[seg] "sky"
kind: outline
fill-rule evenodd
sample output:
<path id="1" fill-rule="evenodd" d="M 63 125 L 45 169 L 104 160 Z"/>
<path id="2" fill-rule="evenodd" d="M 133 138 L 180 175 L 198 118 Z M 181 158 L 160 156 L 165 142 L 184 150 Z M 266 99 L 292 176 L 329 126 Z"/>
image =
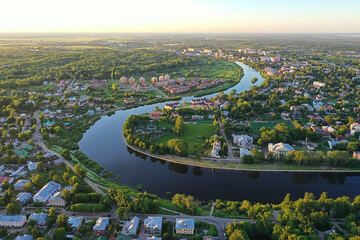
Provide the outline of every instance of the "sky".
<path id="1" fill-rule="evenodd" d="M 360 33 L 360 0 L 2 0 L 0 6 L 0 33 L 27 32 L 121 32 L 194 33 Z"/>

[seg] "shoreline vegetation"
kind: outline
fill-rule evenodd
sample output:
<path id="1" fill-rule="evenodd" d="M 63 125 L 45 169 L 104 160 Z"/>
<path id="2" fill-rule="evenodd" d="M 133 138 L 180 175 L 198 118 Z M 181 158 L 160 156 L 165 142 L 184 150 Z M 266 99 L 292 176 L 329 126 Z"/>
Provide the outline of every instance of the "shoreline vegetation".
<path id="1" fill-rule="evenodd" d="M 122 134 L 123 139 L 125 143 L 130 149 L 146 156 L 169 162 L 186 165 L 188 166 L 208 168 L 212 169 L 225 170 L 249 171 L 254 172 L 302 172 L 325 173 L 323 172 L 332 173 L 360 173 L 360 169 L 347 169 L 343 168 L 339 169 L 321 169 L 317 166 L 298 166 L 294 165 L 266 164 L 242 164 L 240 165 L 235 162 L 227 161 L 229 163 L 223 163 L 227 160 L 220 162 L 214 162 L 195 159 L 188 157 L 183 157 L 172 155 L 160 155 L 154 154 L 147 150 L 141 149 L 135 146 L 128 143 L 125 138 L 124 134 Z M 276 167 L 274 169 L 266 169 L 266 168 Z M 250 165 L 253 168 L 249 168 Z"/>
<path id="2" fill-rule="evenodd" d="M 125 185 L 118 182 L 121 176 L 115 175 L 105 169 L 98 163 L 90 158 L 84 153 L 78 149 L 78 146 L 75 146 L 75 150 L 71 152 L 68 159 L 73 165 L 78 164 L 85 170 L 87 178 L 96 184 L 97 184 L 100 189 L 105 192 L 111 188 L 115 188 L 128 191 L 132 197 L 136 197 L 139 192 L 135 187 Z M 113 116 L 117 111 L 122 110 L 132 109 L 148 105 L 172 101 L 177 101 L 188 95 L 184 94 L 178 96 L 169 96 L 152 100 L 151 102 L 138 103 L 131 106 L 124 106 L 112 108 L 102 113 L 91 121 L 87 122 L 81 132 L 81 139 L 86 131 L 104 116 Z M 240 82 L 244 75 L 243 70 L 240 66 L 236 64 L 239 70 L 239 75 L 237 80 L 227 81 L 221 85 L 212 87 L 201 91 L 197 94 L 192 91 L 193 97 L 198 97 L 203 96 L 221 91 L 225 91 L 233 87 Z M 65 148 L 56 144 L 49 139 L 45 144 L 51 150 L 60 154 L 67 148 Z M 172 210 L 179 211 L 179 210 L 169 199 L 160 199 L 161 205 L 162 206 Z M 233 64 L 236 63 L 229 61 Z M 77 145 L 80 140 L 75 144 Z"/>

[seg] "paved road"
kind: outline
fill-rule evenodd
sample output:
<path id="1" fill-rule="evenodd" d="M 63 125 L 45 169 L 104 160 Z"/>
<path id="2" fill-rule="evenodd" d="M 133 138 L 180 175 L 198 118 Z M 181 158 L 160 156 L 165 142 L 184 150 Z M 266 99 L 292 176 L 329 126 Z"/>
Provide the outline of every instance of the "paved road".
<path id="1" fill-rule="evenodd" d="M 48 149 L 46 145 L 45 145 L 40 131 L 41 127 L 41 121 L 39 117 L 39 111 L 36 111 L 34 114 L 36 119 L 36 123 L 37 127 L 35 132 L 33 136 L 33 141 L 37 141 L 35 142 L 42 148 L 44 152 L 53 152 L 52 150 Z M 86 177 L 85 177 L 84 181 L 96 192 L 105 196 L 106 194 L 94 183 Z M 54 153 L 58 158 L 63 160 L 65 164 L 65 165 L 69 166 L 73 171 L 74 167 L 69 161 L 65 159 L 59 154 L 55 152 Z"/>
<path id="2" fill-rule="evenodd" d="M 228 140 L 223 130 L 223 128 L 222 123 L 220 118 L 218 119 L 219 123 L 219 125 L 221 136 L 222 134 L 225 138 L 228 148 L 228 155 L 226 159 L 235 159 L 234 155 L 233 156 L 232 146 L 230 142 Z M 241 158 L 240 161 L 239 158 L 235 160 L 239 160 L 239 162 L 241 162 Z"/>

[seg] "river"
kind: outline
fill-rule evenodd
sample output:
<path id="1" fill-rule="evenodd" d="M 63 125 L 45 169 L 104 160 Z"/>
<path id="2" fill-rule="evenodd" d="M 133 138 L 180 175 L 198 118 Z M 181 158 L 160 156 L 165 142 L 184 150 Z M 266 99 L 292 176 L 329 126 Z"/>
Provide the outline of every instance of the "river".
<path id="1" fill-rule="evenodd" d="M 133 151 L 127 147 L 122 138 L 122 125 L 131 114 L 140 114 L 153 111 L 156 106 L 163 108 L 165 103 L 159 103 L 126 110 L 120 110 L 110 117 L 104 116 L 87 130 L 79 144 L 81 151 L 100 164 L 106 169 L 121 177 L 118 183 L 134 187 L 138 184 L 142 185 L 144 190 L 164 198 L 168 198 L 166 192 L 190 194 L 203 201 L 219 199 L 228 200 L 247 200 L 264 203 L 279 203 L 289 192 L 294 200 L 303 196 L 305 192 L 311 192 L 318 196 L 324 191 L 328 192 L 329 197 L 349 196 L 354 197 L 359 194 L 360 184 L 360 173 L 297 173 L 275 172 L 255 172 L 224 170 L 214 170 L 171 163 L 148 157 Z M 251 86 L 261 84 L 264 80 L 259 72 L 242 63 L 237 63 L 244 71 L 244 76 L 238 84 L 225 92 L 229 93 L 233 88 L 240 92 L 248 90 Z M 255 84 L 251 84 L 251 79 L 255 77 L 259 79 Z M 192 97 L 185 97 L 181 100 L 189 101 Z M 217 94 L 210 94 L 208 98 Z"/>

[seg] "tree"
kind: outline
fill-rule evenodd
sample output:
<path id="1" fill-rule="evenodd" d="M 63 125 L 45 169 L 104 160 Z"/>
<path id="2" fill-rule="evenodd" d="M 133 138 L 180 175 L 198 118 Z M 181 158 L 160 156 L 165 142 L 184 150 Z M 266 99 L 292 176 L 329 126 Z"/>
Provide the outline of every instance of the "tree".
<path id="1" fill-rule="evenodd" d="M 119 218 L 121 218 L 125 219 L 129 218 L 128 209 L 125 207 L 120 207 L 118 208 L 116 213 Z"/>
<path id="2" fill-rule="evenodd" d="M 66 229 L 68 222 L 68 218 L 69 218 L 66 214 L 62 214 L 58 216 L 56 222 L 56 223 L 59 229 L 60 228 L 64 228 Z"/>
<path id="3" fill-rule="evenodd" d="M 41 162 L 37 162 L 36 167 L 39 172 L 43 172 L 44 170 L 44 164 Z"/>
<path id="4" fill-rule="evenodd" d="M 7 227 L 3 227 L 5 228 L 1 228 L 0 233 L 0 237 L 3 238 L 7 237 L 8 235 L 8 231 Z"/>
<path id="5" fill-rule="evenodd" d="M 9 181 L 6 179 L 5 179 L 2 184 L 1 187 L 3 190 L 7 190 L 10 186 Z"/>
<path id="6" fill-rule="evenodd" d="M 9 203 L 6 207 L 6 211 L 7 215 L 13 215 L 20 214 L 21 210 L 21 207 L 15 204 L 11 203 Z"/>
<path id="7" fill-rule="evenodd" d="M 63 149 L 61 152 L 61 154 L 64 158 L 69 160 L 70 158 L 70 150 L 68 149 Z"/>
<path id="8" fill-rule="evenodd" d="M 185 140 L 179 139 L 172 139 L 167 142 L 167 146 L 169 147 L 170 151 L 171 151 L 177 155 L 184 156 L 186 155 L 188 150 L 188 146 L 186 142 L 183 141 Z"/>
<path id="9" fill-rule="evenodd" d="M 25 182 L 24 189 L 26 192 L 31 192 L 32 190 L 32 186 L 31 182 L 27 182 L 26 184 Z"/>
<path id="10" fill-rule="evenodd" d="M 78 175 L 83 179 L 84 179 L 86 174 L 84 170 L 81 166 L 80 164 L 76 164 L 74 168 L 74 172 Z"/>
<path id="11" fill-rule="evenodd" d="M 51 209 L 50 207 L 48 218 L 46 220 L 48 228 L 49 227 L 53 226 L 56 221 L 57 217 L 56 210 L 52 207 Z"/>
<path id="12" fill-rule="evenodd" d="M 180 116 L 178 116 L 175 122 L 174 132 L 178 135 L 180 136 L 183 130 L 184 124 L 183 118 Z"/>
<path id="13" fill-rule="evenodd" d="M 38 230 L 36 227 L 32 228 L 31 233 L 31 235 L 34 236 L 32 237 L 36 239 L 41 236 L 41 234 L 40 230 Z"/>
<path id="14" fill-rule="evenodd" d="M 230 235 L 229 240 L 247 240 L 247 238 L 245 236 L 246 232 L 245 235 L 243 231 L 239 229 L 235 229 L 233 233 Z"/>
<path id="15" fill-rule="evenodd" d="M 58 228 L 54 231 L 53 235 L 53 239 L 56 240 L 65 240 L 66 238 L 66 231 L 64 227 L 60 227 L 62 228 Z"/>

